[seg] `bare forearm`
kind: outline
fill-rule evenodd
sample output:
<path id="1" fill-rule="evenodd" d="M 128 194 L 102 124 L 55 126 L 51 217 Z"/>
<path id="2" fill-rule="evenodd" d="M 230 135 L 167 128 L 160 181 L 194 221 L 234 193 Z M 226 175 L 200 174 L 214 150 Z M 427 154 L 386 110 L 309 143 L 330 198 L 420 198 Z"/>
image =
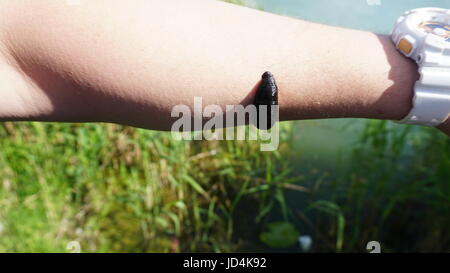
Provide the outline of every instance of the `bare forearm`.
<path id="1" fill-rule="evenodd" d="M 133 1 L 105 0 L 82 1 L 80 6 L 68 6 L 65 1 L 32 1 L 24 2 L 3 0 L 4 12 L 2 39 L 9 66 L 4 64 L 0 80 L 2 96 L 9 99 L 0 101 L 0 119 L 7 120 L 108 121 L 155 129 L 168 129 L 171 125 L 170 113 L 173 106 L 179 104 L 192 105 L 194 96 L 202 97 L 204 104 L 231 105 L 251 103 L 254 88 L 263 72 L 269 70 L 275 75 L 280 89 L 279 100 L 282 120 L 345 117 L 388 119 L 401 119 L 410 111 L 413 85 L 417 77 L 417 66 L 397 53 L 387 37 L 359 31 L 342 29 L 305 22 L 214 1 L 153 1 L 137 0 Z"/>

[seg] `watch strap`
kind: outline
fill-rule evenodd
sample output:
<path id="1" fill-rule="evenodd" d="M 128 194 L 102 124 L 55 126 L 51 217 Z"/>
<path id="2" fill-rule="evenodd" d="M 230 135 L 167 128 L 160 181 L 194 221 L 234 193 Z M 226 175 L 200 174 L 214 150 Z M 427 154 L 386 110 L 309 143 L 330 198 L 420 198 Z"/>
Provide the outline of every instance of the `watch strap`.
<path id="1" fill-rule="evenodd" d="M 421 79 L 416 83 L 413 100 L 413 107 L 411 111 L 400 123 L 429 126 L 435 127 L 445 122 L 450 117 L 450 68 L 428 67 L 421 67 L 419 71 L 421 75 Z"/>

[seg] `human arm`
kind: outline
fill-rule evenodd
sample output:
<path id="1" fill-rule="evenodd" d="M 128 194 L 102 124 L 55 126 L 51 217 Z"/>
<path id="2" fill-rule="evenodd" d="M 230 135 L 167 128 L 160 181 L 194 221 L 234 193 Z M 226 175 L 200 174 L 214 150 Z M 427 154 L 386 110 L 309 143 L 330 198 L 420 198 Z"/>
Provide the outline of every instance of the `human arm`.
<path id="1" fill-rule="evenodd" d="M 418 75 L 416 65 L 398 53 L 387 36 L 311 23 L 210 0 L 125 1 L 117 0 L 104 0 L 80 1 L 80 5 L 69 5 L 63 0 L 22 1 L 0 0 L 0 38 L 3 55 L 0 71 L 0 106 L 0 120 L 91 121 L 112 122 L 152 129 L 170 130 L 173 119 L 170 114 L 173 106 L 180 104 L 192 106 L 194 97 L 202 97 L 204 104 L 231 105 L 251 103 L 260 74 L 268 70 L 275 75 L 279 88 L 280 118 L 286 120 L 350 117 L 398 120 L 406 116 L 411 108 L 412 90 Z M 442 127 L 448 135 L 449 125 Z"/>

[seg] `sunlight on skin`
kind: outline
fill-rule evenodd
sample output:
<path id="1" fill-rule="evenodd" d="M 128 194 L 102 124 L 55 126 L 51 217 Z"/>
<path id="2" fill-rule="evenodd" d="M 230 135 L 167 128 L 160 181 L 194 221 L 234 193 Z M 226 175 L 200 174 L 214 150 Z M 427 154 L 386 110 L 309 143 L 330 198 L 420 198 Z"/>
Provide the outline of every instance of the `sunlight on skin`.
<path id="1" fill-rule="evenodd" d="M 399 54 L 387 36 L 379 36 L 372 33 L 321 25 L 210 0 L 131 1 L 107 0 L 77 1 L 76 6 L 62 1 L 18 1 L 0 0 L 0 49 L 3 54 L 0 60 L 0 120 L 27 120 L 89 122 L 113 122 L 151 129 L 169 130 L 174 120 L 170 115 L 171 109 L 178 104 L 193 105 L 193 96 L 202 97 L 205 104 L 216 104 L 224 108 L 228 104 L 250 104 L 253 99 L 252 91 L 264 71 L 271 71 L 276 77 L 280 91 L 280 112 L 282 120 L 292 120 L 348 117 L 399 120 L 407 114 L 411 107 L 412 88 L 418 76 L 416 65 Z M 450 134 L 449 124 L 442 126 L 442 131 Z"/>

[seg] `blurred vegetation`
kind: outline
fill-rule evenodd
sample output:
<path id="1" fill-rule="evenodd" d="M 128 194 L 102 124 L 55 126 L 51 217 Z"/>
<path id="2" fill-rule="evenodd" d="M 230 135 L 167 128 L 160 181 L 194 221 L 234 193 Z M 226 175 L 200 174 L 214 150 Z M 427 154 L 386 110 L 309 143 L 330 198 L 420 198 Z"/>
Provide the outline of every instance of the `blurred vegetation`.
<path id="1" fill-rule="evenodd" d="M 84 252 L 156 252 L 205 251 L 221 252 L 240 251 L 300 251 L 295 239 L 300 234 L 310 234 L 314 242 L 313 251 L 364 251 L 366 243 L 375 239 L 382 242 L 384 251 L 449 251 L 450 173 L 450 142 L 447 137 L 429 129 L 393 128 L 387 122 L 370 121 L 355 144 L 350 166 L 333 178 L 327 178 L 316 188 L 317 180 L 297 172 L 292 151 L 293 128 L 296 123 L 284 123 L 281 127 L 282 144 L 277 152 L 260 152 L 260 143 L 255 141 L 175 141 L 170 134 L 104 124 L 4 123 L 0 127 L 0 252 L 65 252 L 70 241 L 78 241 Z"/>
<path id="2" fill-rule="evenodd" d="M 310 235 L 313 241 L 312 251 L 334 252 L 364 251 L 368 241 L 379 240 L 384 251 L 450 251 L 450 139 L 431 129 L 397 126 L 381 121 L 368 121 L 354 145 L 348 163 L 336 162 L 337 170 L 332 176 L 322 176 L 320 167 L 313 176 L 302 172 L 297 163 L 302 151 L 293 151 L 296 123 L 282 123 L 280 149 L 275 152 L 261 152 L 258 141 L 176 141 L 170 134 L 107 124 L 9 123 L 0 123 L 0 252 L 67 252 L 69 242 L 78 241 L 83 252 L 187 252 L 276 251 L 300 251 L 296 238 L 300 235 Z"/>
<path id="3" fill-rule="evenodd" d="M 111 125 L 87 124 L 82 125 L 31 123 L 14 124 L 6 123 L 0 126 L 0 174 L 2 185 L 0 192 L 0 222 L 3 228 L 0 238 L 0 251 L 16 252 L 29 251 L 65 251 L 68 242 L 75 240 L 81 243 L 83 251 L 175 251 L 214 251 L 218 252 L 236 250 L 241 242 L 233 240 L 235 225 L 248 225 L 271 211 L 273 195 L 280 194 L 286 183 L 296 182 L 294 178 L 286 178 L 289 174 L 280 153 L 288 148 L 287 141 L 291 126 L 284 125 L 282 136 L 284 143 L 279 152 L 269 153 L 260 152 L 260 143 L 253 141 L 178 141 L 173 139 L 170 133 L 162 133 Z M 250 215 L 245 212 L 235 212 L 241 202 L 248 202 Z"/>

